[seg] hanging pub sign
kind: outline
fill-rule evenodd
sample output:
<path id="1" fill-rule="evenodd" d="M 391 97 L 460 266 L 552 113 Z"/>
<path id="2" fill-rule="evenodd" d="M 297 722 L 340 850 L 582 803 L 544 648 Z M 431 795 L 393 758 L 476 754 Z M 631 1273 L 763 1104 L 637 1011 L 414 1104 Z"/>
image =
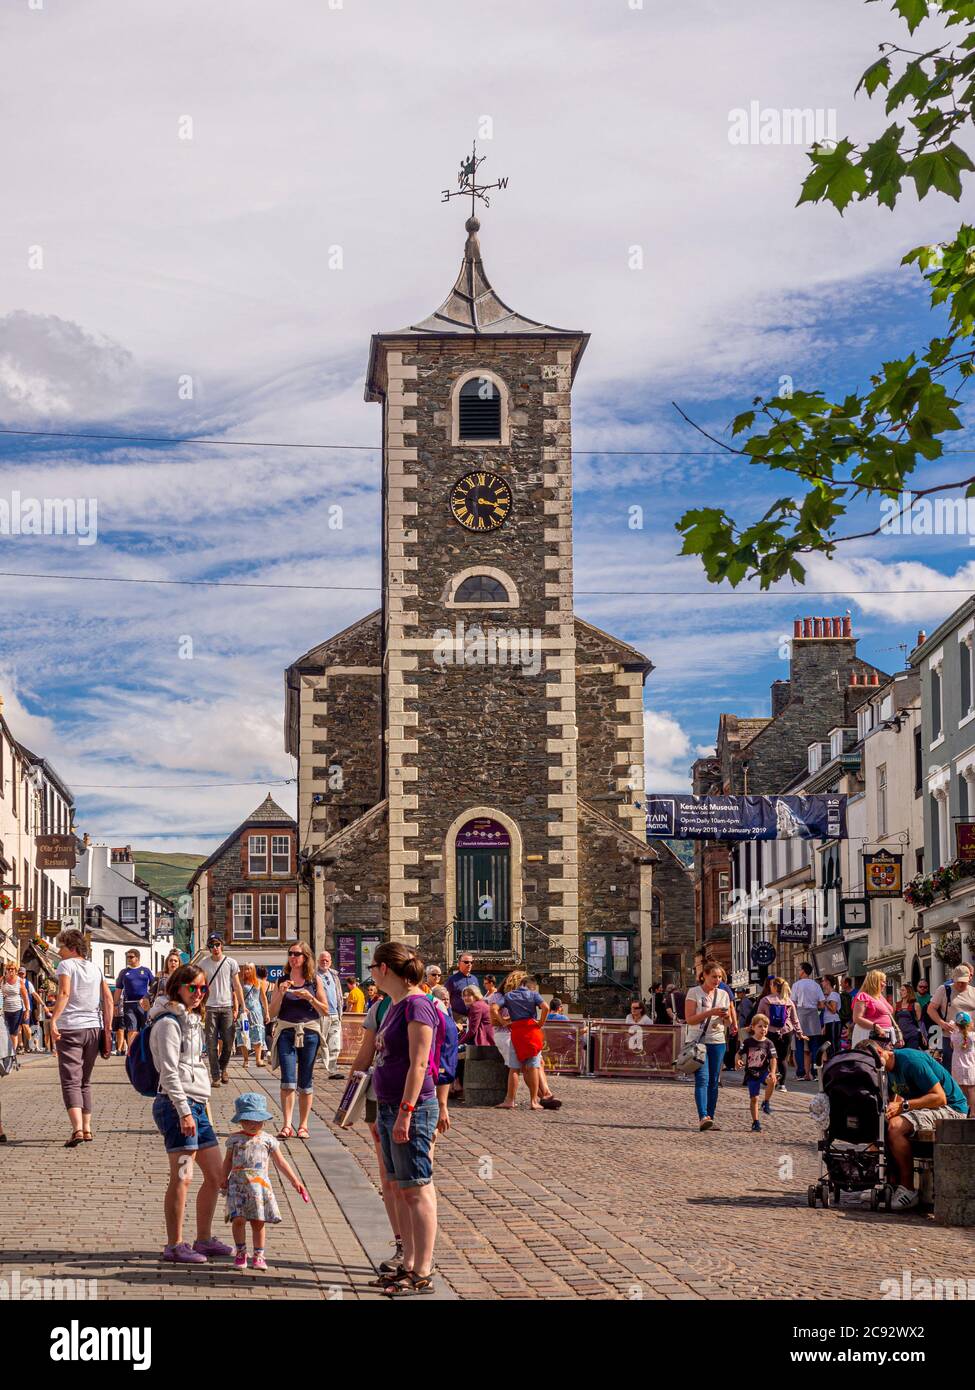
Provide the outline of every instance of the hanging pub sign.
<path id="1" fill-rule="evenodd" d="M 784 908 L 779 911 L 778 917 L 777 934 L 779 943 L 789 942 L 799 944 L 811 944 L 813 922 L 808 918 L 806 909 L 802 908 L 798 912 L 791 908 Z"/>
<path id="2" fill-rule="evenodd" d="M 22 940 L 30 939 L 35 929 L 35 912 L 31 909 L 16 909 L 13 913 L 13 925 L 17 936 Z"/>
<path id="3" fill-rule="evenodd" d="M 975 862 L 975 822 L 961 822 L 956 824 L 955 830 L 956 838 L 956 857 L 962 864 L 969 864 Z"/>
<path id="4" fill-rule="evenodd" d="M 75 836 L 71 834 L 48 834 L 36 836 L 36 851 L 35 864 L 39 870 L 73 869 L 76 865 L 76 843 Z"/>
<path id="5" fill-rule="evenodd" d="M 679 794 L 668 796 L 648 796 L 646 804 L 648 838 L 731 840 L 814 839 L 846 839 L 846 795 L 780 796 L 699 796 Z"/>
<path id="6" fill-rule="evenodd" d="M 903 889 L 902 878 L 902 855 L 893 855 L 883 849 L 875 853 L 864 853 L 863 857 L 865 893 L 868 898 L 881 897 L 901 897 Z"/>

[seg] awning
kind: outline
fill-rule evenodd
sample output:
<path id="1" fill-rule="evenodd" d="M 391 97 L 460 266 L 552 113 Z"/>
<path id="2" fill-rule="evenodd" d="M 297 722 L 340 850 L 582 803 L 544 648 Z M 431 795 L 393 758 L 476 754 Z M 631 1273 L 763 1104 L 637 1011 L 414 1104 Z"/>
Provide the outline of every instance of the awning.
<path id="1" fill-rule="evenodd" d="M 36 938 L 29 942 L 24 954 L 32 953 L 45 973 L 52 981 L 56 981 L 57 969 L 61 958 Z"/>

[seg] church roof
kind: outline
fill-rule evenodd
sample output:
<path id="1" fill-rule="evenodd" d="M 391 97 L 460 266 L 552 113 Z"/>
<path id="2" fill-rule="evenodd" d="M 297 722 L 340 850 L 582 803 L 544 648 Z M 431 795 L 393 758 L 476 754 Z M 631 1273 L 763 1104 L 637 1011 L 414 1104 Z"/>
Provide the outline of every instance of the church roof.
<path id="1" fill-rule="evenodd" d="M 471 217 L 466 222 L 467 238 L 460 270 L 449 294 L 437 310 L 415 323 L 393 332 L 373 335 L 366 381 L 366 400 L 380 399 L 381 385 L 377 371 L 379 346 L 384 340 L 438 336 L 452 337 L 536 336 L 574 339 L 579 343 L 573 362 L 573 374 L 589 337 L 580 330 L 562 329 L 530 318 L 510 308 L 495 291 L 484 268 L 477 233 L 481 225 L 476 217 Z"/>

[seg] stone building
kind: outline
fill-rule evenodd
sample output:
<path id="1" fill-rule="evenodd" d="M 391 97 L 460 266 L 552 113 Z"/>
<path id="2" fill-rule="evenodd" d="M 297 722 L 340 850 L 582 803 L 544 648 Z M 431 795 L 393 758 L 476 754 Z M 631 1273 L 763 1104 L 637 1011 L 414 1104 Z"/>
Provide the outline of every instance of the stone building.
<path id="1" fill-rule="evenodd" d="M 653 666 L 644 654 L 573 615 L 571 389 L 588 334 L 542 324 L 508 309 L 486 279 L 473 217 L 456 283 L 440 309 L 414 325 L 372 337 L 365 398 L 382 406 L 383 597 L 380 608 L 300 657 L 286 672 L 286 746 L 299 762 L 299 813 L 307 881 L 299 900 L 299 930 L 361 973 L 376 941 L 389 937 L 416 942 L 426 957 L 451 965 L 461 950 L 473 951 L 480 972 L 526 962 L 552 987 L 577 996 L 587 980 L 614 993 L 651 982 L 654 848 L 646 842 L 643 810 L 634 801 L 644 763 L 643 682 Z"/>
<path id="2" fill-rule="evenodd" d="M 826 790 L 808 780 L 820 768 L 810 763 L 809 744 L 830 746 L 831 734 L 851 729 L 855 741 L 858 707 L 889 677 L 857 656 L 857 644 L 849 617 L 808 617 L 796 620 L 791 643 L 789 677 L 771 684 L 769 717 L 745 718 L 729 713 L 720 714 L 715 754 L 694 765 L 694 790 L 700 794 L 766 795 Z M 748 917 L 774 881 L 788 900 L 798 901 L 815 883 L 808 844 L 788 850 L 774 842 L 701 842 L 696 849 L 698 902 L 711 916 L 698 922 L 699 937 L 740 983 L 747 983 L 747 944 L 752 932 L 766 929 L 759 919 Z M 775 968 L 792 969 L 794 950 L 786 944 Z M 713 902 L 715 892 L 726 915 L 714 921 Z M 743 945 L 732 951 L 733 922 Z"/>
<path id="3" fill-rule="evenodd" d="M 295 822 L 269 795 L 194 872 L 186 888 L 193 898 L 194 950 L 204 949 L 208 935 L 215 932 L 224 938 L 227 953 L 242 961 L 278 966 L 285 964 L 285 943 L 297 939 L 297 828 Z"/>

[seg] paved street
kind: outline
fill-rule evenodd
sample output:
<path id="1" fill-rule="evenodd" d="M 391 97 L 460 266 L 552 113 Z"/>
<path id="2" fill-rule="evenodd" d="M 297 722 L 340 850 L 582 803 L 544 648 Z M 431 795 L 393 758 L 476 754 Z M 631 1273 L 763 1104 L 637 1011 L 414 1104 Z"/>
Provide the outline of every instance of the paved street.
<path id="1" fill-rule="evenodd" d="M 880 1281 L 910 1269 L 914 1277 L 968 1277 L 972 1233 L 936 1227 L 930 1215 L 888 1216 L 847 1204 L 839 1211 L 809 1210 L 804 1190 L 818 1172 L 807 1095 L 796 1090 L 778 1099 L 763 1135 L 748 1133 L 745 1093 L 735 1081 L 724 1087 L 719 1108 L 720 1132 L 698 1133 L 689 1084 L 555 1078 L 561 1112 L 455 1111 L 453 1130 L 437 1147 L 441 1232 L 437 1258 L 448 1298 L 730 1299 L 735 1297 L 880 1298 Z M 181 1270 L 159 1263 L 165 1158 L 146 1103 L 130 1088 L 118 1060 L 96 1066 L 95 1144 L 64 1151 L 66 1129 L 54 1063 L 33 1058 L 0 1085 L 4 1124 L 12 1140 L 1 1152 L 8 1214 L 0 1235 L 0 1277 L 97 1278 L 99 1298 L 154 1298 L 379 1297 L 367 1287 L 373 1260 L 386 1254 L 386 1231 L 371 1180 L 376 1169 L 371 1141 L 363 1124 L 338 1136 L 326 1121 L 341 1087 L 320 1084 L 310 1145 L 292 1141 L 287 1152 L 313 1197 L 309 1207 L 278 1184 L 283 1223 L 268 1233 L 269 1274 L 239 1274 L 223 1265 Z M 263 1072 L 245 1073 L 238 1061 L 231 1069 L 233 1085 L 214 1092 L 217 1132 L 227 1135 L 234 1094 L 267 1079 L 275 1096 L 276 1079 Z"/>

